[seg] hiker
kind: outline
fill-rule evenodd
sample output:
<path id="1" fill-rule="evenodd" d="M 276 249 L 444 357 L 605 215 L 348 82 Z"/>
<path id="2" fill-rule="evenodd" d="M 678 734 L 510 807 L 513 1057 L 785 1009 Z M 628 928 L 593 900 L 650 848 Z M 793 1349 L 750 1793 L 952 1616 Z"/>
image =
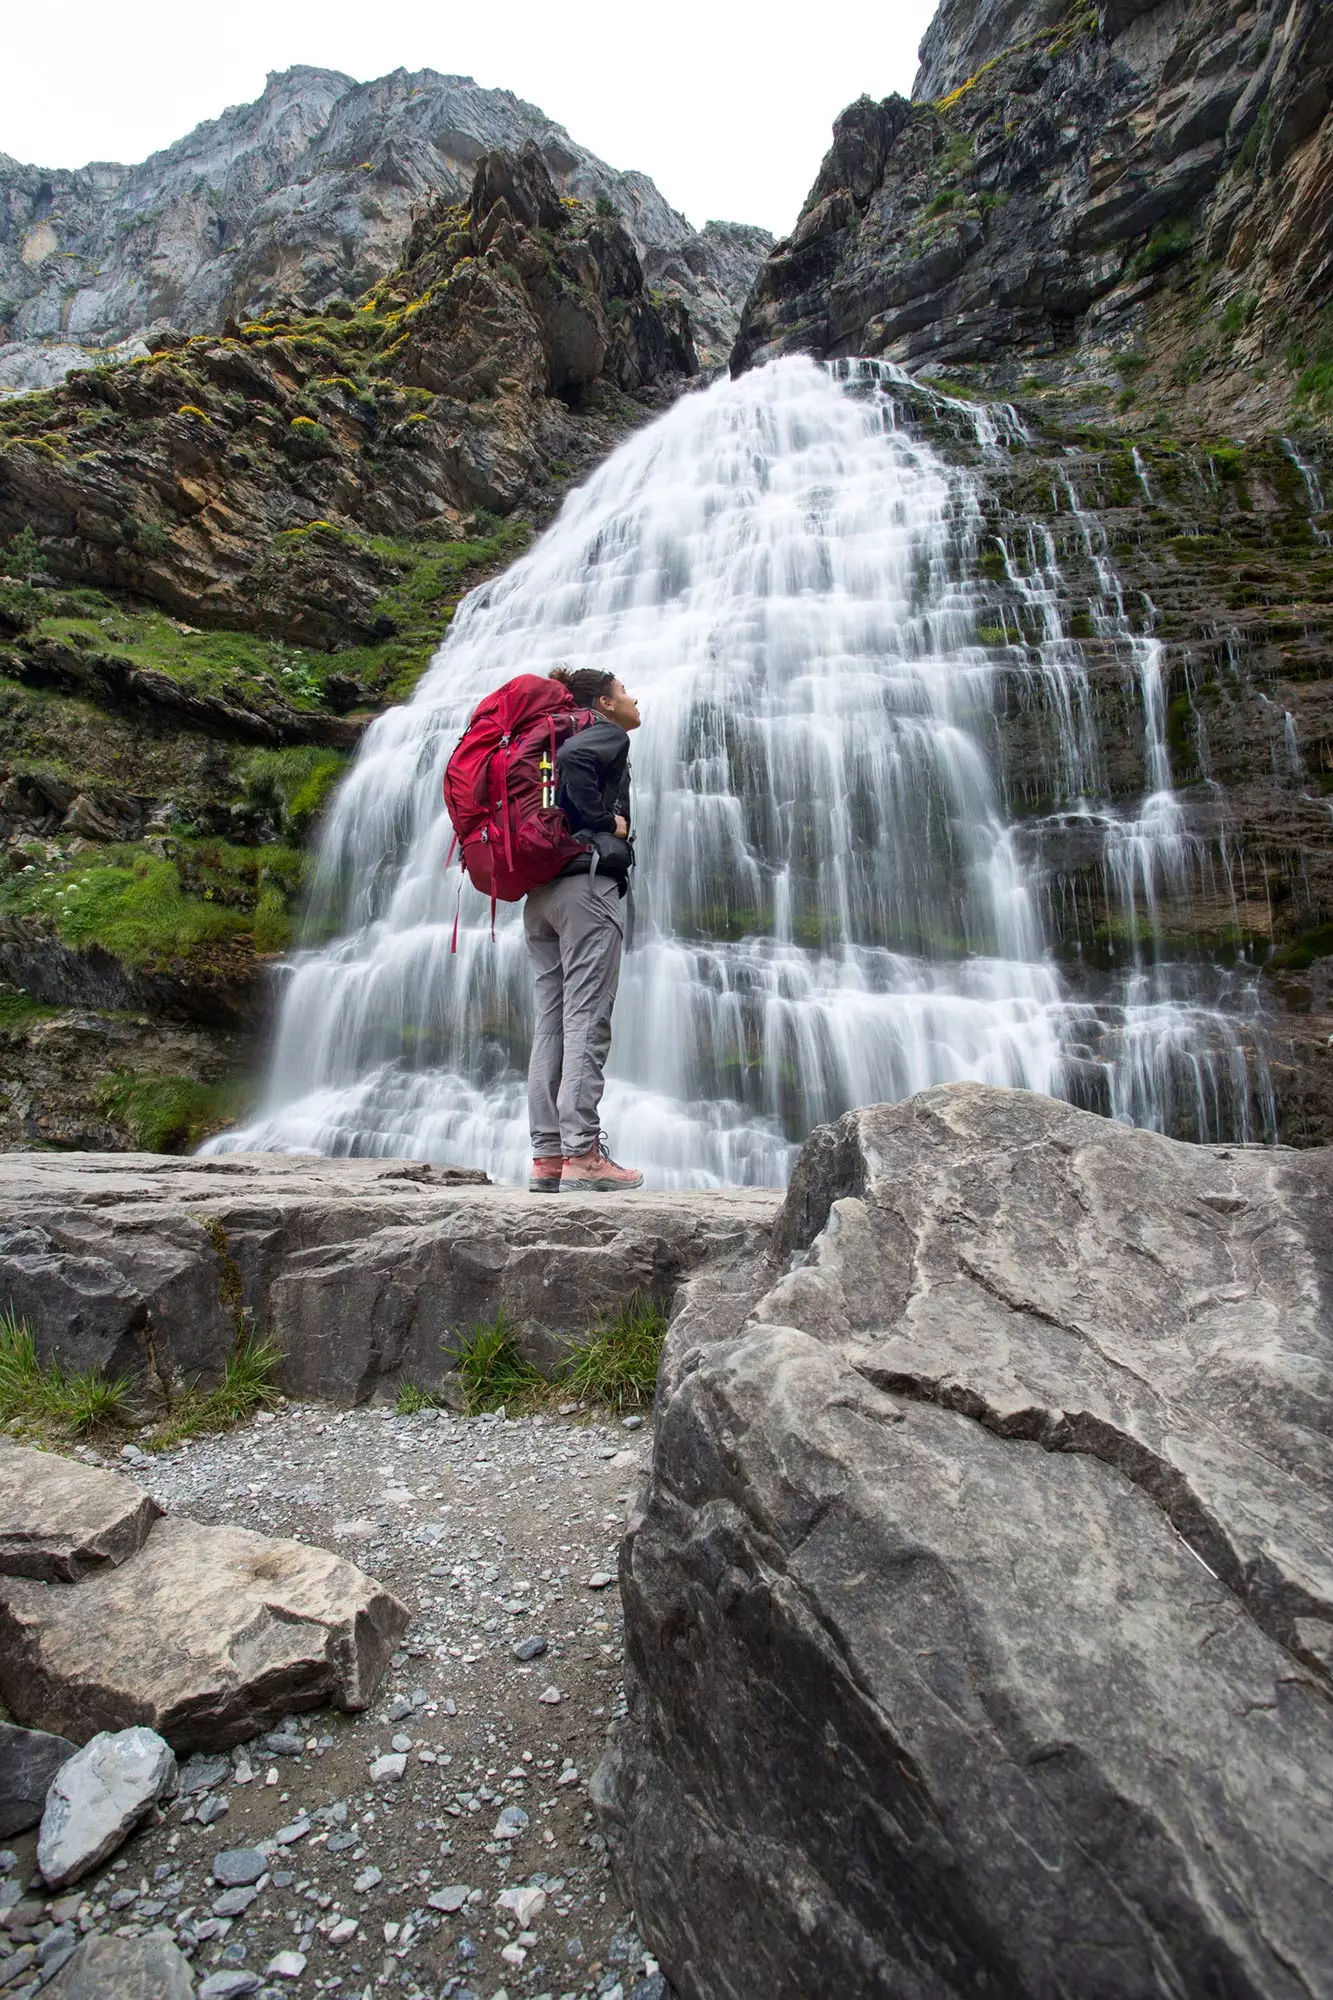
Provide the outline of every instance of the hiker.
<path id="1" fill-rule="evenodd" d="M 528 1100 L 533 1157 L 529 1187 L 533 1192 L 620 1191 L 642 1187 L 644 1175 L 614 1163 L 600 1134 L 599 1114 L 624 937 L 630 826 L 629 732 L 641 726 L 638 705 L 613 673 L 594 668 L 557 668 L 550 673 L 595 720 L 561 742 L 555 758 L 556 796 L 574 839 L 593 847 L 597 864 L 586 852 L 569 861 L 555 878 L 528 891 L 524 905 L 524 931 L 535 978 L 536 1014 L 528 1078 Z"/>

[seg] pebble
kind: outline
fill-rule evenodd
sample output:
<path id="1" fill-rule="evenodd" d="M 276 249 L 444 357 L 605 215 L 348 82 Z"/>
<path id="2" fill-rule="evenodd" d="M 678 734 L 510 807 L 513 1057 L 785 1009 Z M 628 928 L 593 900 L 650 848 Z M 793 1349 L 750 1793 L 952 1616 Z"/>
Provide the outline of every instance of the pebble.
<path id="1" fill-rule="evenodd" d="M 282 1730 L 269 1733 L 263 1740 L 263 1746 L 270 1754 L 278 1756 L 298 1756 L 304 1753 L 306 1747 L 305 1740 L 301 1735 Z"/>
<path id="2" fill-rule="evenodd" d="M 212 1793 L 202 1801 L 196 1811 L 195 1818 L 198 1825 L 206 1827 L 227 1814 L 230 1808 L 230 1800 L 216 1793 Z"/>
<path id="3" fill-rule="evenodd" d="M 302 1952 L 291 1950 L 285 1950 L 276 1954 L 266 1968 L 266 1977 L 280 1977 L 286 1979 L 299 1979 L 306 1969 L 307 1959 Z"/>
<path id="4" fill-rule="evenodd" d="M 548 1642 L 543 1636 L 531 1635 L 515 1643 L 511 1649 L 514 1658 L 522 1662 L 530 1661 L 543 1656 L 548 1650 Z"/>
<path id="5" fill-rule="evenodd" d="M 529 1826 L 529 1815 L 520 1807 L 512 1805 L 504 1807 L 496 1820 L 492 1837 L 498 1839 L 517 1839 Z"/>
<path id="6" fill-rule="evenodd" d="M 406 1765 L 406 1753 L 393 1753 L 379 1756 L 369 1765 L 369 1776 L 373 1783 L 400 1781 L 404 1776 Z"/>
<path id="7" fill-rule="evenodd" d="M 543 1704 L 555 1705 L 561 1702 L 563 1698 L 559 1689 L 552 1684 L 541 1692 L 539 1699 Z"/>
<path id="8" fill-rule="evenodd" d="M 622 1419 L 622 1427 L 629 1431 L 636 1431 L 643 1427 L 644 1420 L 641 1416 L 631 1415 Z"/>
<path id="9" fill-rule="evenodd" d="M 278 1829 L 272 1838 L 280 1845 L 289 1846 L 302 1839 L 310 1833 L 312 1822 L 307 1818 L 302 1818 Z"/>
<path id="10" fill-rule="evenodd" d="M 183 1796 L 210 1791 L 223 1782 L 230 1774 L 232 1767 L 230 1758 L 221 1756 L 213 1757 L 196 1755 L 189 1758 L 180 1769 L 178 1780 L 178 1793 Z"/>
<path id="11" fill-rule="evenodd" d="M 354 1891 L 359 1894 L 365 1894 L 379 1885 L 383 1879 L 382 1870 L 372 1865 L 366 1868 L 354 1879 L 353 1886 Z"/>
<path id="12" fill-rule="evenodd" d="M 427 1900 L 431 1908 L 450 1914 L 456 1913 L 467 1902 L 471 1888 L 466 1884 L 452 1884 L 433 1892 Z"/>
<path id="13" fill-rule="evenodd" d="M 212 1870 L 214 1880 L 226 1888 L 255 1884 L 268 1869 L 268 1858 L 258 1846 L 221 1851 L 215 1856 Z"/>
<path id="14" fill-rule="evenodd" d="M 351 1940 L 359 1928 L 357 1920 L 352 1918 L 341 1918 L 327 1935 L 327 1939 L 330 1945 L 339 1946 Z"/>
<path id="15" fill-rule="evenodd" d="M 407 1754 L 413 1747 L 413 1739 L 408 1735 L 401 1733 L 396 1733 L 391 1741 L 391 1748 L 394 1753 Z"/>
<path id="16" fill-rule="evenodd" d="M 236 1969 L 220 1969 L 206 1976 L 197 1991 L 197 2000 L 242 2000 L 242 1996 L 253 1994 L 262 1983 L 258 1974 Z"/>
<path id="17" fill-rule="evenodd" d="M 535 1886 L 516 1886 L 504 1889 L 496 1899 L 494 1906 L 497 1910 L 511 1913 L 522 1930 L 527 1930 L 547 1906 L 547 1894 L 544 1888 Z"/>
<path id="18" fill-rule="evenodd" d="M 226 1889 L 213 1902 L 211 1906 L 214 1916 L 232 1918 L 242 1915 L 257 1898 L 260 1892 L 258 1887 L 246 1886 L 234 1886 Z"/>
<path id="19" fill-rule="evenodd" d="M 403 1719 L 412 1713 L 413 1704 L 410 1699 L 405 1696 L 400 1695 L 394 1697 L 390 1702 L 386 1711 L 386 1719 L 392 1723 Z"/>
<path id="20" fill-rule="evenodd" d="M 615 1576 L 613 1572 L 601 1570 L 592 1574 L 587 1580 L 587 1587 L 592 1590 L 603 1590 L 615 1581 Z"/>

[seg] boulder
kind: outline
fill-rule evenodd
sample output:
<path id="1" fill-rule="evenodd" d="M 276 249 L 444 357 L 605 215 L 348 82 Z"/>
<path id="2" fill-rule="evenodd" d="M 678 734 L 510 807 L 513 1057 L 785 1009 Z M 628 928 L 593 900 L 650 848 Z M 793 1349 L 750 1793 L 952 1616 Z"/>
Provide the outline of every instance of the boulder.
<path id="1" fill-rule="evenodd" d="M 332 1704 L 347 1710 L 365 1707 L 409 1618 L 406 1607 L 353 1565 L 327 1551 L 246 1531 L 169 1518 L 159 1522 L 131 1564 L 90 1574 L 75 1588 L 16 1579 L 0 1587 L 0 1696 L 21 1721 L 84 1738 L 91 1732 L 147 1723 L 181 1752 L 222 1749 L 250 1737 L 290 1711 Z"/>
<path id="2" fill-rule="evenodd" d="M 127 1479 L 112 1476 L 54 1453 L 41 1452 L 0 1439 L 0 1576 L 28 1577 L 47 1582 L 72 1582 L 95 1568 L 120 1565 L 141 1547 L 153 1522 L 163 1511 L 156 1501 Z"/>
<path id="3" fill-rule="evenodd" d="M 804 1148 L 774 1240 L 781 1267 L 754 1264 L 748 1313 L 707 1288 L 677 1316 L 663 1363 L 652 1470 L 622 1553 L 630 1715 L 593 1785 L 617 1869 L 664 1970 L 682 1996 L 862 1995 L 1303 1996 L 1333 1992 L 1333 1670 L 1333 1548 L 1329 1438 L 1333 1423 L 1333 1155 L 1181 1145 L 1033 1095 L 960 1084 L 848 1116 Z"/>
<path id="4" fill-rule="evenodd" d="M 50 1785 L 65 1762 L 75 1754 L 77 1745 L 63 1737 L 20 1728 L 0 1720 L 0 1839 L 25 1830 L 40 1821 Z"/>
<path id="5" fill-rule="evenodd" d="M 191 2000 L 196 1991 L 194 1974 L 186 1957 L 169 1938 L 157 1932 L 143 1937 L 130 1939 L 94 1934 L 85 1939 L 44 1991 L 53 2000 Z"/>
<path id="6" fill-rule="evenodd" d="M 158 1800 L 174 1789 L 177 1762 L 167 1743 L 150 1728 L 136 1727 L 95 1735 L 61 1767 L 52 1783 L 41 1819 L 37 1845 L 37 1867 L 48 1888 L 57 1889 L 81 1879 L 120 1844 Z"/>

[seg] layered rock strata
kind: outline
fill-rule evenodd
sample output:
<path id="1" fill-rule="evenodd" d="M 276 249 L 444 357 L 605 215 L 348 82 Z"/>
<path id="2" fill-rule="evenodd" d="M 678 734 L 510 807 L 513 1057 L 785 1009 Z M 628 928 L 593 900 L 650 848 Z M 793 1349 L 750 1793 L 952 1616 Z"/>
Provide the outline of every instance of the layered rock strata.
<path id="1" fill-rule="evenodd" d="M 1099 401 L 1129 391 L 1123 428 L 1138 429 L 1165 407 L 1180 421 L 1252 430 L 1287 420 L 1291 389 L 1328 343 L 1322 313 L 1333 263 L 1333 28 L 1318 0 L 1293 5 L 1122 0 L 1072 8 L 1060 0 L 945 0 L 927 33 L 913 101 L 863 99 L 845 112 L 795 229 L 765 263 L 742 318 L 732 369 L 787 351 L 877 355 L 1043 396 L 1064 410 L 1100 416 Z"/>
<path id="2" fill-rule="evenodd" d="M 0 159 L 0 383 L 44 389 L 101 348 L 123 346 L 164 323 L 189 333 L 221 331 L 228 317 L 253 317 L 275 305 L 309 311 L 358 296 L 393 268 L 415 211 L 435 200 L 464 200 L 478 161 L 488 152 L 535 146 L 563 195 L 615 210 L 656 286 L 689 305 L 709 352 L 720 362 L 731 344 L 741 302 L 771 237 L 746 225 L 710 223 L 699 233 L 669 205 L 646 174 L 613 170 L 577 144 L 562 127 L 508 91 L 480 88 L 468 77 L 402 71 L 363 85 L 335 71 L 299 66 L 271 76 L 258 101 L 230 109 L 136 167 L 101 163 L 60 172 Z"/>
<path id="3" fill-rule="evenodd" d="M 728 1288 L 702 1286 L 674 1321 L 661 1374 L 652 1469 L 622 1552 L 631 1714 L 595 1788 L 616 1864 L 669 1978 L 684 1995 L 827 1994 L 1327 1994 L 1333 1939 L 1327 1896 L 1333 1780 L 1333 1497 L 1328 1437 L 1333 1360 L 1333 1281 L 1327 1226 L 1333 1155 L 1183 1146 L 1032 1096 L 961 1084 L 849 1116 L 807 1143 L 765 1260 Z"/>
<path id="4" fill-rule="evenodd" d="M 188 1381 L 215 1382 L 240 1330 L 273 1339 L 283 1356 L 277 1382 L 292 1394 L 352 1403 L 393 1392 L 402 1381 L 450 1394 L 456 1381 L 457 1350 L 471 1330 L 504 1314 L 525 1357 L 553 1373 L 575 1345 L 633 1294 L 667 1305 L 685 1276 L 747 1252 L 766 1236 L 780 1198 L 769 1191 L 704 1191 L 560 1201 L 472 1184 L 482 1178 L 403 1161 L 322 1159 L 268 1155 L 176 1160 L 145 1157 L 0 1154 L 0 1293 L 31 1328 L 42 1359 L 134 1377 L 148 1395 L 168 1400 Z"/>

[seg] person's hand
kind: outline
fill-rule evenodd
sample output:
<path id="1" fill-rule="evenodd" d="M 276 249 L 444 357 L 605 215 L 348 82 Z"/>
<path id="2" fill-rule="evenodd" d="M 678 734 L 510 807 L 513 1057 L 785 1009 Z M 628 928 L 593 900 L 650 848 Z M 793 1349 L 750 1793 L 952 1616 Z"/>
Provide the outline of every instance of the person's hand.
<path id="1" fill-rule="evenodd" d="M 628 822 L 622 815 L 615 815 L 614 830 L 616 836 L 627 840 L 629 833 L 629 827 Z"/>

